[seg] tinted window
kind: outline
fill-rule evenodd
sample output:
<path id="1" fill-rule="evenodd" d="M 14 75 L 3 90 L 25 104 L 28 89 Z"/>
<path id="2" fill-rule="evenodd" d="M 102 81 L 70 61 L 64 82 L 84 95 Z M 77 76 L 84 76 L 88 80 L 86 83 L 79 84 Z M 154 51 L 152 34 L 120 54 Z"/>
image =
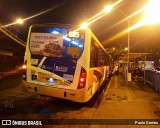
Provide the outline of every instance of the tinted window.
<path id="1" fill-rule="evenodd" d="M 92 39 L 91 43 L 91 47 L 90 52 L 91 50 L 90 55 L 90 67 L 93 67 L 97 66 L 97 57 L 98 47 L 95 41 Z"/>

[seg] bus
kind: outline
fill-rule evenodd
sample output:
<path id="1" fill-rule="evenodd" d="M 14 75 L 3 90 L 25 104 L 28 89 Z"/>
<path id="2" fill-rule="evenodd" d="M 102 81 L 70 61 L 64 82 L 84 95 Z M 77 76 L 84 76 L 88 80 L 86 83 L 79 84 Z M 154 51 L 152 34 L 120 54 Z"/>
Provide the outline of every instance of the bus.
<path id="1" fill-rule="evenodd" d="M 83 29 L 76 29 L 76 27 L 71 25 L 49 24 L 37 24 L 30 26 L 28 36 L 25 54 L 24 58 L 24 62 L 26 66 L 24 66 L 23 75 L 22 85 L 27 91 L 42 95 L 59 98 L 76 102 L 84 103 L 90 100 L 108 76 L 109 75 L 110 57 L 107 53 L 105 49 L 93 33 L 89 28 Z"/>

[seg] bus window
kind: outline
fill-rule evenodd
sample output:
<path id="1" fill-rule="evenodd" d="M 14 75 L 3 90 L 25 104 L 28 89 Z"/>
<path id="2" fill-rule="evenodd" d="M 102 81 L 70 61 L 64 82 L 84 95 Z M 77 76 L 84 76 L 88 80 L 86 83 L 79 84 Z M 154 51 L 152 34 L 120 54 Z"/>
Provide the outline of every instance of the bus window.
<path id="1" fill-rule="evenodd" d="M 68 58 L 79 59 L 83 51 L 84 43 L 84 36 L 82 33 L 78 33 L 75 37 L 74 36 L 72 32 L 72 37 L 68 37 L 69 30 L 65 28 L 42 28 L 44 27 L 39 28 L 35 28 L 33 27 L 31 32 L 30 39 L 30 46 L 31 58 L 33 59 L 37 59 L 36 56 L 39 58 L 42 58 L 38 56 L 47 57 L 53 57 Z"/>
<path id="2" fill-rule="evenodd" d="M 98 58 L 97 62 L 98 60 L 97 66 L 104 66 L 105 58 L 104 53 L 102 49 L 98 49 Z"/>
<path id="3" fill-rule="evenodd" d="M 91 50 L 90 55 L 90 67 L 95 67 L 97 64 L 97 53 L 98 49 L 96 44 L 92 38 L 91 47 L 91 48 L 90 52 Z"/>

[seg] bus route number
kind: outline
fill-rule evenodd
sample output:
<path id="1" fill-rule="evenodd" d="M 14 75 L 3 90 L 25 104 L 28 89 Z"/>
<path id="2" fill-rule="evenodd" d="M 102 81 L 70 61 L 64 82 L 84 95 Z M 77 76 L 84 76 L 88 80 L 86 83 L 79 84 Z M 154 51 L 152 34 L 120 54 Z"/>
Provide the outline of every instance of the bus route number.
<path id="1" fill-rule="evenodd" d="M 68 35 L 70 38 L 79 38 L 79 32 L 75 31 L 70 31 Z"/>

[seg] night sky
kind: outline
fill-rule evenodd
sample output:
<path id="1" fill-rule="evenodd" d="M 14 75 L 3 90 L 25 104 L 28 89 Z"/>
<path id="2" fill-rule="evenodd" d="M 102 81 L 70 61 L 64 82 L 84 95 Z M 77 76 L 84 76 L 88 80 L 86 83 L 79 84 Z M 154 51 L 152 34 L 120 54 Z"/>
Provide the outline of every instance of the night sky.
<path id="1" fill-rule="evenodd" d="M 12 25 L 7 28 L 17 35 L 17 36 L 25 41 L 27 40 L 27 34 L 29 26 L 33 24 L 46 23 L 59 23 L 79 25 L 84 21 L 90 18 L 99 12 L 103 10 L 106 5 L 114 3 L 119 0 L 0 0 L 0 24 L 4 25 L 9 24 L 15 21 L 17 17 L 21 17 L 21 18 L 25 19 L 28 18 L 24 23 L 23 26 L 17 25 Z M 122 48 L 127 47 L 127 34 L 124 35 L 110 42 L 106 42 L 109 38 L 126 29 L 127 29 L 127 20 L 124 20 L 121 24 L 115 25 L 126 17 L 118 10 L 121 10 L 128 16 L 132 14 L 144 6 L 144 4 L 149 0 L 122 0 L 124 1 L 114 7 L 117 8 L 111 12 L 95 22 L 89 26 L 91 29 L 106 48 L 109 47 L 113 47 Z M 160 28 L 159 30 L 160 25 L 155 25 L 149 26 L 143 26 L 134 30 L 130 32 L 130 52 L 149 52 L 152 48 L 159 52 L 160 46 L 159 44 L 160 40 Z M 143 13 L 141 13 L 129 19 L 130 27 L 142 18 Z M 5 37 L 1 36 L 1 40 Z M 29 18 L 28 17 L 33 17 Z"/>

